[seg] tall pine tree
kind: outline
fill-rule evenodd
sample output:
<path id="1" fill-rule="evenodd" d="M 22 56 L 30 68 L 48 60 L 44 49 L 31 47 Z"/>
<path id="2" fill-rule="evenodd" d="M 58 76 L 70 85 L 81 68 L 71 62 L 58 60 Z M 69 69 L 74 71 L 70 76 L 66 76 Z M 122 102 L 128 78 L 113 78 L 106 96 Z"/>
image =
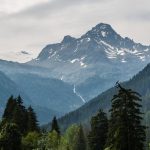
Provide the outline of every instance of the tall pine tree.
<path id="1" fill-rule="evenodd" d="M 15 123 L 18 127 L 18 128 L 23 135 L 27 133 L 29 131 L 39 131 L 38 122 L 36 117 L 36 113 L 35 115 L 33 108 L 32 110 L 32 107 L 29 107 L 27 110 L 23 104 L 23 100 L 22 100 L 21 96 L 16 97 L 18 98 L 13 98 L 13 96 L 11 96 L 8 100 L 7 105 L 6 103 L 6 107 L 4 111 L 2 123 L 0 124 L 0 128 L 2 128 L 5 124 L 6 123 Z"/>
<path id="2" fill-rule="evenodd" d="M 142 117 L 141 108 L 142 106 L 140 104 L 141 100 L 140 95 L 136 92 L 135 92 L 130 89 L 127 89 L 123 88 L 118 82 L 117 86 L 119 90 L 118 94 L 113 96 L 112 103 L 112 109 L 110 110 L 111 114 L 108 136 L 107 145 L 107 149 L 112 150 L 144 150 L 145 134 L 145 125 L 144 127 L 141 123 L 143 118 Z"/>
<path id="3" fill-rule="evenodd" d="M 27 111 L 25 107 L 24 105 L 23 107 L 23 101 L 21 97 L 19 95 L 16 99 L 17 104 L 15 108 L 13 116 L 13 121 L 12 119 L 13 123 L 17 124 L 19 128 L 21 133 L 24 134 L 28 133 L 27 132 L 27 126 L 28 118 Z"/>
<path id="4" fill-rule="evenodd" d="M 54 130 L 60 135 L 60 131 L 57 120 L 56 116 L 54 116 L 53 121 L 52 119 L 51 131 L 55 131 Z"/>
<path id="5" fill-rule="evenodd" d="M 27 109 L 28 115 L 28 131 L 30 132 L 35 131 L 39 132 L 38 122 L 36 116 L 36 115 L 32 107 L 31 106 Z"/>
<path id="6" fill-rule="evenodd" d="M 3 114 L 2 118 L 5 119 L 10 122 L 10 121 L 13 117 L 14 111 L 17 104 L 16 102 L 16 98 L 15 100 L 13 96 L 11 96 L 8 100 L 6 106 L 6 107 Z"/>
<path id="7" fill-rule="evenodd" d="M 91 123 L 91 131 L 89 133 L 88 137 L 88 141 L 89 149 L 92 150 L 103 150 L 106 143 L 108 128 L 108 120 L 106 114 L 100 109 L 97 115 L 93 117 L 92 116 Z"/>

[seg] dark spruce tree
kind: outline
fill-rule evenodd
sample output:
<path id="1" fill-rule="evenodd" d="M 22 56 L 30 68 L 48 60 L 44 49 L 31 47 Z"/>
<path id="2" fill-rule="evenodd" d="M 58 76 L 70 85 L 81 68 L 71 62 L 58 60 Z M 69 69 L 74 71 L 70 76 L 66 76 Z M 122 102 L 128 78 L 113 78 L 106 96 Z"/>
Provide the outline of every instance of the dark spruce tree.
<path id="1" fill-rule="evenodd" d="M 21 134 L 16 124 L 8 123 L 6 123 L 3 127 L 3 128 L 0 133 L 0 150 L 21 150 Z"/>
<path id="2" fill-rule="evenodd" d="M 21 97 L 19 95 L 16 100 L 17 104 L 14 111 L 13 119 L 13 123 L 17 124 L 19 128 L 21 133 L 24 134 L 26 134 L 28 129 L 27 130 L 28 126 L 27 128 L 28 116 L 27 111 L 25 107 L 23 105 L 23 101 Z"/>
<path id="3" fill-rule="evenodd" d="M 106 143 L 108 128 L 108 120 L 106 114 L 107 113 L 105 113 L 100 109 L 96 116 L 92 117 L 91 122 L 91 131 L 89 132 L 88 139 L 88 145 L 90 150 L 104 150 L 104 147 Z"/>
<path id="4" fill-rule="evenodd" d="M 12 97 L 14 96 L 11 96 L 8 100 L 6 106 L 6 107 L 3 114 L 2 118 L 10 122 L 12 120 L 14 113 L 15 108 L 17 104 L 16 101 L 17 100 Z"/>
<path id="5" fill-rule="evenodd" d="M 117 83 L 117 87 L 119 90 L 117 95 L 114 95 L 113 99 L 112 100 L 112 109 L 110 110 L 111 114 L 110 122 L 109 127 L 108 137 L 107 144 L 107 150 L 144 150 L 144 144 L 146 136 L 145 135 L 145 131 L 146 127 L 141 124 L 142 120 L 143 120 L 141 111 L 141 107 L 142 107 L 140 104 L 142 100 L 141 99 L 139 94 L 130 89 L 126 89 L 122 87 L 119 83 Z"/>
<path id="6" fill-rule="evenodd" d="M 75 139 L 75 145 L 74 150 L 86 150 L 86 148 L 87 146 L 85 137 L 82 125 L 80 125 L 78 131 L 77 130 L 77 135 Z"/>
<path id="7" fill-rule="evenodd" d="M 39 128 L 37 118 L 35 113 L 32 107 L 31 106 L 27 109 L 28 115 L 28 132 L 36 131 L 39 132 Z"/>
<path id="8" fill-rule="evenodd" d="M 23 100 L 22 100 L 21 96 L 16 97 L 18 98 L 13 98 L 13 96 L 11 96 L 8 101 L 6 105 L 5 111 L 4 112 L 2 121 L 0 125 L 0 129 L 1 128 L 6 124 L 4 123 L 15 123 L 18 127 L 18 128 L 20 131 L 22 135 L 24 135 L 29 131 L 39 131 L 39 129 L 37 121 L 36 114 L 35 114 L 33 109 L 31 108 L 33 107 L 29 107 L 27 110 L 23 104 Z"/>
<path id="9" fill-rule="evenodd" d="M 2 116 L 2 120 L 0 124 L 0 129 L 2 130 L 6 123 L 12 123 L 13 122 L 14 112 L 17 105 L 16 99 L 12 96 L 8 99 L 6 106 L 6 107 Z"/>
<path id="10" fill-rule="evenodd" d="M 57 120 L 56 116 L 54 116 L 53 121 L 52 119 L 51 131 L 55 131 L 54 130 L 60 135 L 60 131 Z"/>

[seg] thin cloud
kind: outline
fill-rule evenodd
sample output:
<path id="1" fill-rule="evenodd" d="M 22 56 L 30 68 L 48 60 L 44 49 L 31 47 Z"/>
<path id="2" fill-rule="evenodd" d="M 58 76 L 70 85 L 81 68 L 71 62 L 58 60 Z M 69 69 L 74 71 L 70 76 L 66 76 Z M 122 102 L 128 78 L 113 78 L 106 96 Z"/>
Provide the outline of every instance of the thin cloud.
<path id="1" fill-rule="evenodd" d="M 110 1 L 110 0 L 60 0 L 62 1 L 58 0 L 52 0 L 48 2 L 42 4 L 42 3 L 29 8 L 14 15 L 18 16 L 23 17 L 21 16 L 26 17 L 38 17 L 36 18 L 42 17 L 46 17 L 52 15 L 54 14 L 52 13 L 57 13 L 61 12 L 60 13 L 68 8 L 70 9 L 70 8 L 74 7 L 79 8 L 83 6 L 84 5 L 90 5 L 105 3 L 109 1 Z M 115 0 L 111 0 L 112 1 L 113 1 Z"/>
<path id="2" fill-rule="evenodd" d="M 0 0 L 1 7 L 0 8 L 0 12 L 2 12 L 8 14 L 14 13 L 22 10 L 23 9 L 27 9 L 25 8 L 30 7 L 37 4 L 50 1 L 51 0 L 41 0 L 43 1 L 39 0 L 12 0 L 14 1 L 8 0 Z"/>

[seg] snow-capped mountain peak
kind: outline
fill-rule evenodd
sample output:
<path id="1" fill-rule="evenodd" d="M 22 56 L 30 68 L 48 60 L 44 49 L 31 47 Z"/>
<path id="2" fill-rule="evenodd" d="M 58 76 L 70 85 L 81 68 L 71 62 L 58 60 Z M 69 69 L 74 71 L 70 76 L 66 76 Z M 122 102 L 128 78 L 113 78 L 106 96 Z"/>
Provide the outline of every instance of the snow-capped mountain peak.
<path id="1" fill-rule="evenodd" d="M 149 62 L 150 58 L 150 46 L 146 46 L 135 42 L 129 38 L 124 38 L 119 35 L 109 24 L 100 23 L 84 34 L 79 38 L 75 38 L 68 35 L 64 37 L 61 43 L 47 45 L 41 52 L 38 57 L 38 58 L 33 60 L 28 63 L 34 65 L 43 66 L 49 68 L 51 71 L 51 75 L 56 78 L 62 79 L 64 81 L 77 85 L 83 82 L 96 76 L 103 79 L 111 79 L 111 82 L 115 80 L 112 79 L 120 80 L 124 79 L 123 80 L 127 79 L 140 70 Z M 127 75 L 121 75 L 125 73 Z"/>
<path id="2" fill-rule="evenodd" d="M 68 36 L 65 36 L 62 42 L 63 43 L 68 43 L 72 42 L 76 40 L 76 38 L 70 36 L 70 35 L 66 35 Z"/>
<path id="3" fill-rule="evenodd" d="M 84 35 L 80 38 L 83 38 L 88 37 L 92 39 L 101 40 L 103 40 L 109 42 L 110 44 L 114 44 L 114 41 L 118 41 L 119 38 L 119 40 L 122 39 L 120 35 L 115 32 L 112 27 L 108 24 L 101 23 L 99 24 L 94 27 Z"/>

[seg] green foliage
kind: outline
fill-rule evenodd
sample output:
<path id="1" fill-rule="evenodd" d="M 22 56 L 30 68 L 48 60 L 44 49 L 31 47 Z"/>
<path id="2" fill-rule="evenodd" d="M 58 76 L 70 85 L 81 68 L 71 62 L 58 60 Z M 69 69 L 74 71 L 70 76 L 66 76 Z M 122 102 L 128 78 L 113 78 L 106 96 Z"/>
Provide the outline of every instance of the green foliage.
<path id="1" fill-rule="evenodd" d="M 120 86 L 122 85 L 118 84 L 119 91 L 117 95 L 114 95 L 113 99 L 112 100 L 112 109 L 110 110 L 111 114 L 109 129 L 107 144 L 107 145 L 110 149 L 111 150 L 142 150 L 144 149 L 145 135 L 145 126 L 141 125 L 142 118 L 142 114 L 140 111 L 141 105 L 138 103 L 141 102 L 140 95 L 130 89 L 126 89 Z"/>
<path id="2" fill-rule="evenodd" d="M 37 145 L 38 149 L 39 150 L 46 150 L 46 146 L 47 134 L 42 134 L 38 140 L 38 147 Z"/>
<path id="3" fill-rule="evenodd" d="M 65 134 L 64 137 L 65 138 L 67 142 L 66 143 L 67 148 L 71 150 L 81 150 L 79 149 L 84 150 L 86 149 L 86 142 L 85 137 L 82 126 L 80 124 L 80 126 L 73 124 L 75 125 L 72 125 L 67 129 Z"/>
<path id="4" fill-rule="evenodd" d="M 89 133 L 88 137 L 88 141 L 89 149 L 92 150 L 103 150 L 106 143 L 108 128 L 108 120 L 106 114 L 101 110 L 100 109 L 96 116 L 92 117 L 91 122 L 91 131 Z"/>
<path id="5" fill-rule="evenodd" d="M 21 135 L 17 126 L 17 125 L 10 123 L 6 123 L 2 130 L 1 129 L 0 136 L 0 149 L 5 150 L 21 150 Z"/>
<path id="6" fill-rule="evenodd" d="M 61 136 L 59 148 L 58 146 L 58 150 L 72 150 L 69 148 L 69 144 L 67 140 L 64 136 Z"/>
<path id="7" fill-rule="evenodd" d="M 53 131 L 48 133 L 46 140 L 46 149 L 51 150 L 58 150 L 58 149 L 60 142 L 60 137 L 58 133 L 54 130 Z"/>
<path id="8" fill-rule="evenodd" d="M 75 149 L 76 139 L 79 128 L 79 126 L 74 124 L 75 125 L 72 125 L 67 129 L 65 134 L 64 137 L 68 143 L 68 146 L 70 150 L 74 150 Z"/>
<path id="9" fill-rule="evenodd" d="M 38 141 L 40 138 L 40 134 L 39 133 L 34 131 L 35 132 L 29 132 L 26 136 L 22 138 L 22 144 L 23 150 L 32 150 L 38 148 Z"/>

